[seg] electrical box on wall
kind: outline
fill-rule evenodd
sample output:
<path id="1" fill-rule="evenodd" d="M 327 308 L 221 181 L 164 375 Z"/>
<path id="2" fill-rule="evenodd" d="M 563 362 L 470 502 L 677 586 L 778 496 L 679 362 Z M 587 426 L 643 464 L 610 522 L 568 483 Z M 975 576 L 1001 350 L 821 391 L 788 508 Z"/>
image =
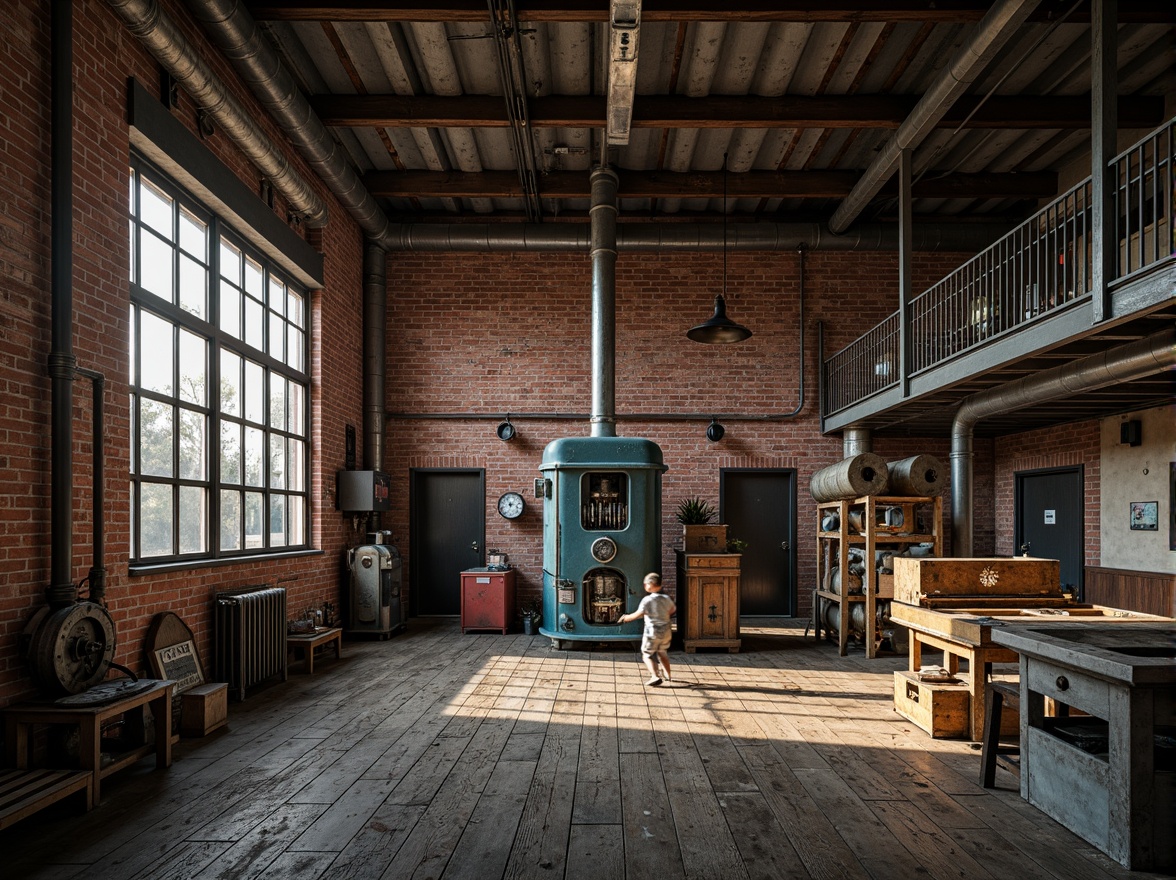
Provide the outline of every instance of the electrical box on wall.
<path id="1" fill-rule="evenodd" d="M 337 474 L 336 509 L 346 512 L 383 512 L 391 509 L 390 498 L 390 476 L 382 472 L 370 470 L 341 470 Z"/>
<path id="2" fill-rule="evenodd" d="M 1120 443 L 1132 446 L 1138 446 L 1142 444 L 1141 420 L 1130 420 L 1120 424 Z"/>

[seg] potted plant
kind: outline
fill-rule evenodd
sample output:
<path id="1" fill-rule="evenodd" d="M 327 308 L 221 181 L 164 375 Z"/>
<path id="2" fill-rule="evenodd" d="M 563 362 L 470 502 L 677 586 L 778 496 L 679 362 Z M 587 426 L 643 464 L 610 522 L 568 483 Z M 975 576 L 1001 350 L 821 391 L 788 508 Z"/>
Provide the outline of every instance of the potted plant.
<path id="1" fill-rule="evenodd" d="M 688 553 L 725 553 L 727 541 L 727 524 L 711 524 L 717 516 L 717 509 L 707 501 L 696 496 L 684 499 L 678 504 L 677 513 L 678 521 L 683 524 L 684 542 L 684 550 Z"/>
<path id="2" fill-rule="evenodd" d="M 538 598 L 533 598 L 523 602 L 520 613 L 523 631 L 527 635 L 533 635 L 537 633 L 542 617 L 542 601 Z"/>

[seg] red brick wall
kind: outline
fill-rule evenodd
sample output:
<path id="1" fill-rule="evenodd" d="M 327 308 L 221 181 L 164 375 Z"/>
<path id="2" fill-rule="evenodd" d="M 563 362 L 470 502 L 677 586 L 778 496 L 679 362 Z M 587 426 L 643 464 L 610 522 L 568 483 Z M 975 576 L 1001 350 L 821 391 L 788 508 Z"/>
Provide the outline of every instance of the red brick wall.
<path id="1" fill-rule="evenodd" d="M 478 467 L 486 469 L 486 546 L 507 550 L 519 570 L 521 592 L 534 596 L 542 586 L 541 505 L 531 503 L 522 519 L 507 523 L 493 511 L 497 497 L 509 489 L 528 493 L 546 443 L 559 437 L 588 435 L 590 408 L 591 263 L 587 255 L 522 254 L 391 254 L 389 261 L 388 406 L 393 413 L 581 413 L 582 419 L 517 420 L 518 438 L 506 444 L 494 437 L 495 421 L 391 419 L 386 464 L 393 476 L 395 509 L 384 517 L 408 563 L 408 470 L 415 467 Z M 704 346 L 686 340 L 684 330 L 710 316 L 714 295 L 722 289 L 722 255 L 711 253 L 621 253 L 616 270 L 616 398 L 618 414 L 732 413 L 757 417 L 791 412 L 797 403 L 799 256 L 794 252 L 728 254 L 728 315 L 755 331 L 751 340 L 734 346 Z M 663 479 L 663 571 L 673 571 L 673 547 L 682 543 L 673 508 L 682 497 L 700 495 L 717 504 L 721 467 L 796 468 L 798 480 L 798 588 L 801 613 L 807 613 L 814 571 L 815 515 L 807 484 L 815 471 L 842 458 L 841 436 L 821 436 L 817 411 L 817 323 L 824 320 L 827 352 L 844 346 L 893 310 L 897 261 L 892 254 L 823 252 L 806 254 L 805 405 L 798 418 L 778 421 L 723 420 L 728 433 L 719 444 L 705 440 L 706 420 L 619 421 L 618 434 L 649 437 L 660 445 L 669 468 Z M 875 451 L 891 460 L 926 451 L 948 461 L 946 440 L 878 440 Z M 918 255 L 916 284 L 928 286 L 961 261 L 960 255 Z M 980 481 L 991 459 L 980 442 L 977 470 Z M 990 502 L 979 513 L 991 525 Z"/>
<path id="2" fill-rule="evenodd" d="M 1003 437 L 995 441 L 996 456 L 994 469 L 996 476 L 993 494 L 997 521 L 1006 525 L 997 533 L 996 554 L 1007 556 L 1015 555 L 1019 551 L 1014 545 L 1013 523 L 1015 508 L 1014 476 L 1016 472 L 1083 465 L 1085 509 L 1085 565 L 1099 566 L 1101 556 L 1100 509 L 1101 476 L 1100 471 L 1100 425 L 1098 421 L 1088 421 Z"/>
<path id="3" fill-rule="evenodd" d="M 128 411 L 127 171 L 130 152 L 126 120 L 126 80 L 133 75 L 154 92 L 159 68 L 105 3 L 74 3 L 75 98 L 74 155 L 74 303 L 77 327 L 72 344 L 79 364 L 106 374 L 105 506 L 107 601 L 117 627 L 117 662 L 142 670 L 144 633 L 153 615 L 164 610 L 176 611 L 194 630 L 207 660 L 210 643 L 210 598 L 214 590 L 287 578 L 291 612 L 339 598 L 339 560 L 350 534 L 333 507 L 334 473 L 344 462 L 344 423 L 362 424 L 360 315 L 362 239 L 355 225 L 321 185 L 318 191 L 330 201 L 331 224 L 315 237 L 325 255 L 326 289 L 312 297 L 314 328 L 312 425 L 312 504 L 315 510 L 313 539 L 322 554 L 275 562 L 257 562 L 137 576 L 129 576 Z M 0 341 L 0 531 L 0 706 L 29 692 L 30 685 L 17 639 L 33 611 L 43 605 L 50 567 L 50 382 L 46 371 L 50 326 L 50 28 L 48 3 L 21 0 L 8 4 L 0 21 L 0 156 L 6 171 L 0 179 Z M 91 413 L 89 384 L 79 381 L 74 388 L 74 475 L 73 580 L 84 578 L 92 562 Z M 204 142 L 256 192 L 260 175 L 221 132 Z M 222 60 L 212 66 L 280 142 L 281 137 Z M 163 3 L 195 44 L 207 45 L 178 2 Z M 195 106 L 184 94 L 175 116 L 194 130 Z M 313 181 L 313 173 L 289 151 L 302 174 Z"/>

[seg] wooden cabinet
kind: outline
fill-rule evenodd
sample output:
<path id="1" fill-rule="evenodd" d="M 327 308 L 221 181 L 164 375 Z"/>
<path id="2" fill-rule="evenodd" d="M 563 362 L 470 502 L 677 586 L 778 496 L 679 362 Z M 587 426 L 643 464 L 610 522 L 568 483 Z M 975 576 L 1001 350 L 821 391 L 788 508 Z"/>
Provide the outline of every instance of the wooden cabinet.
<path id="1" fill-rule="evenodd" d="M 739 625 L 740 601 L 740 576 L 741 554 L 688 553 L 677 550 L 677 620 L 685 651 L 692 654 L 697 647 L 725 647 L 732 653 L 738 652 L 741 644 Z"/>
<path id="2" fill-rule="evenodd" d="M 893 598 L 893 576 L 879 576 L 876 553 L 883 550 L 898 554 L 915 545 L 928 545 L 927 556 L 940 556 L 942 552 L 941 534 L 942 500 L 940 496 L 867 496 L 858 499 L 819 503 L 817 507 L 817 580 L 813 605 L 816 638 L 837 633 L 840 655 L 845 657 L 851 629 L 862 634 L 868 658 L 875 657 L 877 649 L 877 600 Z M 860 589 L 848 587 L 850 547 L 862 548 L 864 572 Z M 838 624 L 835 628 L 825 620 L 829 607 L 836 607 Z M 836 529 L 823 529 L 823 523 L 831 515 L 837 515 Z M 834 577 L 841 579 L 841 586 L 834 583 Z"/>
<path id="3" fill-rule="evenodd" d="M 484 568 L 464 570 L 461 574 L 461 629 L 463 633 L 472 629 L 495 629 L 507 634 L 515 616 L 515 587 L 516 573 L 514 569 L 492 570 Z"/>

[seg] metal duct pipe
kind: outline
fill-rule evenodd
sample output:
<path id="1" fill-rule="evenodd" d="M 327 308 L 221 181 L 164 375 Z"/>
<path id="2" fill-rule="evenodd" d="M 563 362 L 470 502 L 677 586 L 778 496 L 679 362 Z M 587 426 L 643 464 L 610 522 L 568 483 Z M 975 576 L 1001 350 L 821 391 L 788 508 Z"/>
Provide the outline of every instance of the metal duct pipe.
<path id="1" fill-rule="evenodd" d="M 592 313 L 591 362 L 592 393 L 591 437 L 616 437 L 615 378 L 615 296 L 617 248 L 617 210 L 616 199 L 619 181 L 615 172 L 606 167 L 596 167 L 591 174 L 591 223 Z"/>
<path id="2" fill-rule="evenodd" d="M 872 453 L 872 432 L 866 428 L 850 428 L 844 429 L 842 437 L 843 441 L 843 456 L 847 459 L 863 453 Z"/>
<path id="3" fill-rule="evenodd" d="M 370 240 L 365 244 L 364 259 L 363 343 L 364 371 L 363 377 L 364 415 L 363 466 L 367 470 L 383 471 L 386 397 L 386 333 L 387 289 L 386 273 L 387 253 L 378 243 Z"/>
<path id="4" fill-rule="evenodd" d="M 388 226 L 387 217 L 354 170 L 345 151 L 318 117 L 279 57 L 257 26 L 243 3 L 238 0 L 186 0 L 193 15 L 203 26 L 214 44 L 221 50 L 290 140 L 368 237 L 383 242 Z"/>
<path id="5" fill-rule="evenodd" d="M 323 226 L 327 221 L 327 207 L 308 182 L 297 173 L 283 153 L 272 142 L 250 112 L 229 91 L 183 34 L 172 18 L 163 12 L 156 0 L 106 0 L 152 55 L 217 123 L 287 201 L 291 209 L 304 217 L 309 226 Z"/>
<path id="6" fill-rule="evenodd" d="M 61 609 L 73 603 L 77 595 L 72 582 L 72 439 L 72 386 L 76 361 L 72 348 L 73 318 L 72 274 L 73 268 L 72 241 L 73 108 L 72 3 L 68 0 L 54 0 L 52 7 L 51 158 L 51 250 L 51 347 L 48 359 L 48 369 L 51 379 L 51 506 L 50 519 L 51 573 L 46 595 L 50 609 Z"/>
<path id="7" fill-rule="evenodd" d="M 978 24 L 969 41 L 960 48 L 949 63 L 944 75 L 940 76 L 876 156 L 857 183 L 838 207 L 829 222 L 829 229 L 835 233 L 843 233 L 861 213 L 898 167 L 901 152 L 919 147 L 954 103 L 983 72 L 992 59 L 1026 20 L 1037 4 L 1037 0 L 1002 0 L 994 4 Z"/>
<path id="8" fill-rule="evenodd" d="M 973 432 L 975 424 L 985 417 L 1143 377 L 1168 369 L 1176 369 L 1176 329 L 1168 329 L 1128 344 L 1023 378 L 971 396 L 963 401 L 953 421 L 951 441 L 951 473 L 952 551 L 955 556 L 971 556 L 973 552 L 972 492 L 973 486 Z"/>
<path id="9" fill-rule="evenodd" d="M 384 242 L 391 252 L 582 252 L 590 247 L 590 228 L 582 224 L 412 224 L 390 224 Z M 803 249 L 830 251 L 894 251 L 898 246 L 898 227 L 892 224 L 862 224 L 845 235 L 834 235 L 819 223 L 758 223 L 732 226 L 728 232 L 727 249 L 735 251 L 777 251 Z M 656 223 L 619 224 L 616 233 L 617 251 L 722 251 L 723 245 L 722 224 Z M 914 250 L 978 252 L 1008 232 L 1005 224 L 982 223 L 978 224 L 922 224 L 914 229 Z"/>

